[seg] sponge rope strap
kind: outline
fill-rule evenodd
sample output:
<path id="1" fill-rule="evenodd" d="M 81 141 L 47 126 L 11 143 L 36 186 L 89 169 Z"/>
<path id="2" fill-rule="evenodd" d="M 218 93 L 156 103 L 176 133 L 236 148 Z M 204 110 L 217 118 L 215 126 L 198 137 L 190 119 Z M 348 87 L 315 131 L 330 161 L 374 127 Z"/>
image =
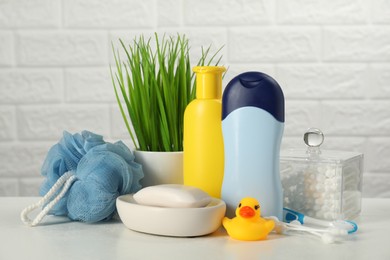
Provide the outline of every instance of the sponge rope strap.
<path id="1" fill-rule="evenodd" d="M 38 225 L 42 220 L 48 213 L 60 200 L 66 193 L 76 179 L 76 177 L 73 173 L 69 171 L 62 175 L 56 182 L 43 198 L 42 198 L 37 202 L 27 207 L 22 211 L 20 216 L 23 223 L 32 227 Z M 42 206 L 49 201 L 50 201 L 33 220 L 29 219 L 28 214 L 38 208 Z M 59 193 L 54 199 L 50 200 L 52 197 L 60 188 L 61 190 Z"/>

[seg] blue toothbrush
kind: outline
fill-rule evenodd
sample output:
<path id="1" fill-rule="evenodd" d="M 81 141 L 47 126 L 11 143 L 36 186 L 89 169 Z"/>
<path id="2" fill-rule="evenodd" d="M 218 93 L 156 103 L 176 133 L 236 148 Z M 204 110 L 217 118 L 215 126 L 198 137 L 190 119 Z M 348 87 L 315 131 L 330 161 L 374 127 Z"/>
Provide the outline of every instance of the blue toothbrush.
<path id="1" fill-rule="evenodd" d="M 283 221 L 287 223 L 289 223 L 293 221 L 298 221 L 302 224 L 310 224 L 327 227 L 333 227 L 346 230 L 348 234 L 352 234 L 358 230 L 358 226 L 355 222 L 347 220 L 326 221 L 324 220 L 316 219 L 305 215 L 301 213 L 287 208 L 283 208 Z"/>

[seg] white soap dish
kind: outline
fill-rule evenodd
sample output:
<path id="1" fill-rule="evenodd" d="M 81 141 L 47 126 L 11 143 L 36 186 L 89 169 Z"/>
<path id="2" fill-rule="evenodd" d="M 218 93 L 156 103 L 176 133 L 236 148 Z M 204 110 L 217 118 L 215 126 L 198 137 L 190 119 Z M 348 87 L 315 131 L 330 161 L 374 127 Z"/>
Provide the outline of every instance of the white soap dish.
<path id="1" fill-rule="evenodd" d="M 119 216 L 126 227 L 132 230 L 140 232 L 158 235 L 182 237 L 191 237 L 209 234 L 217 230 L 220 226 L 226 210 L 226 205 L 224 201 L 216 198 L 212 198 L 210 203 L 204 207 L 194 208 L 173 208 L 142 205 L 137 203 L 134 199 L 132 194 L 117 197 L 116 204 Z"/>

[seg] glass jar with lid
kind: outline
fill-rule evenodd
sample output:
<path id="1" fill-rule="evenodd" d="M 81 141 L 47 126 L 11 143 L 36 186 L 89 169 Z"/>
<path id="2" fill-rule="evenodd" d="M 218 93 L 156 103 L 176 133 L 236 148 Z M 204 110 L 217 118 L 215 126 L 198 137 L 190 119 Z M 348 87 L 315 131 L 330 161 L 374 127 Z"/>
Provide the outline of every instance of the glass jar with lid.
<path id="1" fill-rule="evenodd" d="M 304 135 L 304 139 L 307 149 L 291 149 L 281 151 L 280 162 L 281 180 L 284 193 L 284 207 L 292 209 L 311 217 L 328 220 L 347 219 L 352 219 L 359 215 L 361 208 L 362 176 L 363 170 L 363 154 L 354 152 L 321 150 L 320 147 L 324 140 L 324 135 L 318 128 L 309 128 Z"/>

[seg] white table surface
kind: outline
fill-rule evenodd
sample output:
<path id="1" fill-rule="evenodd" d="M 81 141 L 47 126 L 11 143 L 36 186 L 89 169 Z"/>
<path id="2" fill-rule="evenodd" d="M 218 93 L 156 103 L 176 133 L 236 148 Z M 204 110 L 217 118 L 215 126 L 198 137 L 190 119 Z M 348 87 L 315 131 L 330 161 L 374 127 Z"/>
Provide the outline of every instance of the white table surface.
<path id="1" fill-rule="evenodd" d="M 76 222 L 69 222 L 65 218 L 49 216 L 44 219 L 44 225 L 32 228 L 24 225 L 20 220 L 20 212 L 26 206 L 37 201 L 37 198 L 16 197 L 18 198 L 0 197 L 0 259 L 117 259 L 232 259 L 282 259 L 286 260 L 297 259 L 311 259 L 320 260 L 349 259 L 382 260 L 390 259 L 390 199 L 363 199 L 362 214 L 355 220 L 359 226 L 358 232 L 350 236 L 349 240 L 336 244 L 323 244 L 318 238 L 303 236 L 285 236 L 274 234 L 269 235 L 268 240 L 251 242 L 237 241 L 229 238 L 223 228 L 208 236 L 193 238 L 180 238 L 157 236 L 135 232 L 126 228 L 119 220 L 96 224 L 88 224 Z"/>

